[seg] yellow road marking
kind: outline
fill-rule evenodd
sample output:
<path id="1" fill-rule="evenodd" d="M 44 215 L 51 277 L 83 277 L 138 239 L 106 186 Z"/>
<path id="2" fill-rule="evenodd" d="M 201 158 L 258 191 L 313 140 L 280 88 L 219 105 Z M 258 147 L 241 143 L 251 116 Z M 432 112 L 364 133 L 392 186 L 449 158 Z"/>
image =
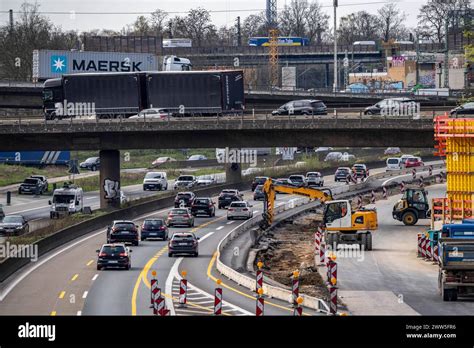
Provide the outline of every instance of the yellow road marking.
<path id="1" fill-rule="evenodd" d="M 210 261 L 208 267 L 207 272 L 207 276 L 215 282 L 217 281 L 217 278 L 213 276 L 211 271 L 217 257 L 218 252 L 216 251 Z M 230 290 L 235 292 L 240 295 L 251 299 L 255 301 L 255 297 L 245 293 L 222 282 L 221 283 L 220 285 Z M 265 298 L 265 302 L 266 306 L 267 304 L 284 310 L 292 312 L 294 310 L 293 309 L 285 307 L 275 303 L 271 302 L 266 299 Z M 304 313 L 302 314 L 307 316 L 310 314 Z"/>
<path id="2" fill-rule="evenodd" d="M 75 281 L 79 276 L 79 274 L 75 274 L 71 279 L 71 281 Z"/>
<path id="3" fill-rule="evenodd" d="M 64 297 L 66 292 L 65 291 L 61 291 L 59 295 L 59 299 L 65 298 Z"/>
<path id="4" fill-rule="evenodd" d="M 52 316 L 56 316 L 56 311 L 52 311 L 50 315 Z"/>
<path id="5" fill-rule="evenodd" d="M 142 281 L 148 288 L 152 288 L 147 278 L 150 269 L 157 259 L 161 256 L 167 251 L 168 247 L 166 245 L 146 263 L 135 283 L 132 295 L 131 304 L 131 310 L 132 316 L 137 316 L 137 296 L 139 287 Z M 201 228 L 205 227 L 225 217 L 224 216 L 212 220 L 207 222 L 192 229 L 191 228 L 191 232 L 195 232 Z"/>
<path id="6" fill-rule="evenodd" d="M 90 266 L 94 261 L 95 260 L 90 260 L 86 265 L 86 266 Z"/>

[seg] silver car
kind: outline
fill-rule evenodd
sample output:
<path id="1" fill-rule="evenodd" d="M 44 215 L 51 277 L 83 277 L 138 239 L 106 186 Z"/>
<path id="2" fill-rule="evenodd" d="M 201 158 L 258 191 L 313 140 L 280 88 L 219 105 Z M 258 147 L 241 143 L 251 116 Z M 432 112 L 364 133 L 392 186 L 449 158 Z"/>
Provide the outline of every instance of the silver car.
<path id="1" fill-rule="evenodd" d="M 238 218 L 249 219 L 253 217 L 253 210 L 250 208 L 254 207 L 247 202 L 245 201 L 233 201 L 228 208 L 227 213 L 227 218 L 228 220 L 232 220 Z"/>
<path id="2" fill-rule="evenodd" d="M 167 226 L 170 227 L 178 225 L 185 225 L 189 227 L 193 227 L 194 225 L 194 217 L 191 213 L 191 211 L 187 208 L 173 208 L 168 214 L 166 221 Z"/>

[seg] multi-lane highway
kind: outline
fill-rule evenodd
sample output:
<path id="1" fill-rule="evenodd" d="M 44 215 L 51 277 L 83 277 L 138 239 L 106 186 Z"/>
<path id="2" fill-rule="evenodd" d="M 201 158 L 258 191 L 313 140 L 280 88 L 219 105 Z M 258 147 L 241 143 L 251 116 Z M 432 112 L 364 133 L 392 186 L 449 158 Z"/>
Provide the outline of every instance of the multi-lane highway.
<path id="1" fill-rule="evenodd" d="M 152 269 L 157 272 L 159 285 L 165 295 L 168 307 L 174 315 L 213 314 L 213 294 L 219 274 L 215 268 L 215 254 L 218 243 L 226 235 L 244 221 L 227 221 L 225 210 L 218 210 L 214 218 L 196 218 L 196 226 L 192 230 L 200 239 L 200 254 L 198 258 L 184 257 L 167 257 L 167 241 L 144 241 L 137 247 L 132 248 L 132 267 L 130 271 L 112 270 L 96 271 L 97 250 L 105 241 L 105 227 L 49 253 L 13 276 L 9 280 L 0 297 L 0 314 L 72 315 L 98 315 L 105 314 L 128 315 L 151 315 L 150 304 L 150 279 Z M 224 315 L 249 315 L 255 312 L 255 297 L 249 290 L 227 279 L 223 279 L 222 285 L 224 292 Z M 183 269 L 187 271 L 189 294 L 187 308 L 179 308 L 175 302 L 180 274 Z M 265 311 L 266 315 L 290 315 L 293 309 L 288 302 L 267 298 Z M 151 216 L 165 216 L 170 209 L 165 209 L 142 216 L 134 221 L 138 224 L 145 218 Z M 334 188 L 345 183 L 334 183 L 333 175 L 325 177 L 326 186 Z M 283 204 L 287 201 L 296 198 L 288 195 L 278 195 L 277 204 Z M 254 214 L 260 214 L 262 210 L 262 202 L 253 202 Z M 170 228 L 171 234 L 177 231 L 189 231 L 189 228 Z M 384 169 L 371 170 L 372 175 L 384 171 Z M 247 191 L 244 199 L 251 200 L 251 193 Z M 306 308 L 304 314 L 317 314 Z"/>

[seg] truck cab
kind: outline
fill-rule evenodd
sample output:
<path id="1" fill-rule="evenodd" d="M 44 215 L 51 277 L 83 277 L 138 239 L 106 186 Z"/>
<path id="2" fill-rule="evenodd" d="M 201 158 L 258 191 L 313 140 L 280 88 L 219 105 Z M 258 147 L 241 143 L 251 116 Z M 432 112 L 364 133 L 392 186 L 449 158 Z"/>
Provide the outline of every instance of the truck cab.
<path id="1" fill-rule="evenodd" d="M 65 183 L 63 187 L 58 189 L 54 190 L 53 194 L 53 198 L 48 202 L 51 206 L 50 213 L 50 219 L 59 218 L 63 216 L 74 214 L 78 212 L 82 212 L 83 208 L 83 192 L 82 188 L 76 186 L 71 184 Z"/>
<path id="2" fill-rule="evenodd" d="M 186 58 L 182 58 L 174 56 L 170 55 L 172 56 L 164 56 L 163 61 L 163 71 L 191 71 L 192 69 L 192 65 L 190 60 Z"/>

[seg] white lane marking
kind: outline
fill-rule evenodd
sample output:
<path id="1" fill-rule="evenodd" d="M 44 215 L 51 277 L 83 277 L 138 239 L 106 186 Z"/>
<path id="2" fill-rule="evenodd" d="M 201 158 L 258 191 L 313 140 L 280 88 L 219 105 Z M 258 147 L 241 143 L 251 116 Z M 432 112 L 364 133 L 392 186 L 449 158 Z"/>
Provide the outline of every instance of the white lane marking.
<path id="1" fill-rule="evenodd" d="M 178 274 L 178 269 L 179 265 L 183 259 L 183 257 L 179 257 L 175 262 L 171 268 L 165 283 L 165 291 L 168 296 L 165 297 L 165 300 L 166 308 L 170 310 L 170 315 L 175 315 L 175 311 L 173 303 L 172 294 L 173 296 L 172 288 L 173 284 L 174 274 Z"/>
<path id="2" fill-rule="evenodd" d="M 82 298 L 85 299 L 87 297 L 88 293 L 88 291 L 84 291 Z"/>
<path id="3" fill-rule="evenodd" d="M 87 200 L 96 199 L 99 197 L 88 197 L 84 199 L 86 199 Z"/>
<path id="4" fill-rule="evenodd" d="M 24 210 L 12 211 L 8 213 L 10 214 L 14 213 L 18 213 L 22 212 L 20 213 L 31 211 L 42 209 L 49 207 L 49 205 L 44 205 L 46 206 L 42 206 L 34 208 Z"/>
<path id="5" fill-rule="evenodd" d="M 55 257 L 72 248 L 79 244 L 83 243 L 87 240 L 95 237 L 105 232 L 101 230 L 101 231 L 94 233 L 79 240 L 57 251 L 45 258 L 40 261 L 36 262 L 34 266 L 22 272 L 14 279 L 12 281 L 0 294 L 0 302 L 24 279 L 41 266 Z M 169 210 L 168 209 L 164 209 L 159 211 L 154 213 L 154 214 Z M 144 218 L 141 216 L 135 219 L 139 219 Z M 150 215 L 145 215 L 145 217 L 151 215 L 153 214 L 148 214 Z"/>
<path id="6" fill-rule="evenodd" d="M 230 221 L 226 223 L 228 224 L 226 225 L 230 225 L 236 222 L 234 221 Z"/>
<path id="7" fill-rule="evenodd" d="M 224 228 L 224 226 L 220 226 L 216 228 L 216 230 L 220 230 Z"/>
<path id="8" fill-rule="evenodd" d="M 214 232 L 210 232 L 208 233 L 204 236 L 200 238 L 199 242 L 201 243 L 207 238 L 213 234 L 214 234 Z"/>
<path id="9" fill-rule="evenodd" d="M 254 210 L 253 213 L 255 214 L 259 212 L 259 210 Z"/>
<path id="10" fill-rule="evenodd" d="M 92 279 L 92 281 L 95 281 L 99 275 L 100 274 L 95 274 Z"/>

